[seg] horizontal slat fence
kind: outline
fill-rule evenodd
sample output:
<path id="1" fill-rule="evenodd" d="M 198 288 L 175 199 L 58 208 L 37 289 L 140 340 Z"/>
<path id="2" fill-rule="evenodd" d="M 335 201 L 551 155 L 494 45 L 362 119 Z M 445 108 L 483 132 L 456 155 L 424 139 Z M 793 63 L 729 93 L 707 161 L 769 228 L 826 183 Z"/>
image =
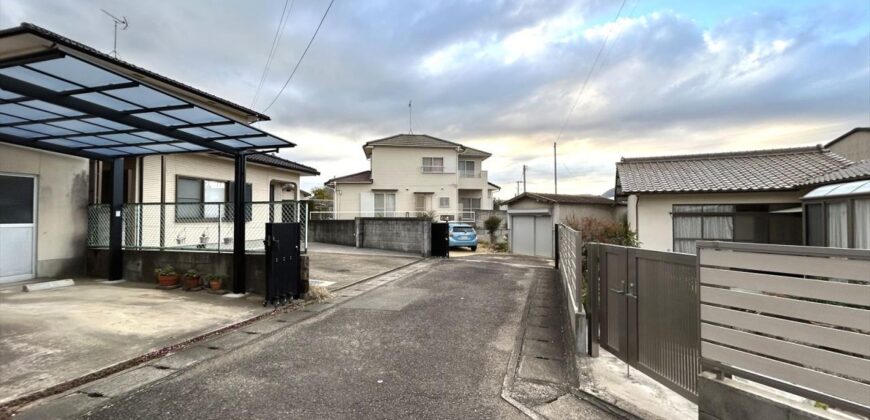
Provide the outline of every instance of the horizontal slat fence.
<path id="1" fill-rule="evenodd" d="M 864 415 L 870 414 L 870 251 L 828 248 L 710 242 L 699 242 L 700 308 L 701 359 L 705 368 L 739 376 Z"/>

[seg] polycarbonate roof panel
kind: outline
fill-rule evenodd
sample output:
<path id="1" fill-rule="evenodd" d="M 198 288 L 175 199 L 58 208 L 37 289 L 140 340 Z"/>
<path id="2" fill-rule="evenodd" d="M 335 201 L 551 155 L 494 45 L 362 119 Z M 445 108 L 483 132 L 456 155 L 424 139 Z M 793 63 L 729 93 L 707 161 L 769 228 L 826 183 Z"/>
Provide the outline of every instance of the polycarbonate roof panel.
<path id="1" fill-rule="evenodd" d="M 8 60 L 6 67 L 0 60 L 0 76 L 4 89 L 0 91 L 0 141 L 30 146 L 92 157 L 114 157 L 215 150 L 230 152 L 261 148 L 293 146 L 293 144 L 256 128 L 195 105 L 179 97 L 109 69 L 71 55 L 56 54 L 29 62 Z"/>
<path id="2" fill-rule="evenodd" d="M 862 195 L 870 193 L 870 180 L 861 180 L 859 181 L 855 181 L 821 186 L 814 189 L 802 197 L 802 199 L 808 199 L 828 197 L 838 197 L 856 195 Z"/>

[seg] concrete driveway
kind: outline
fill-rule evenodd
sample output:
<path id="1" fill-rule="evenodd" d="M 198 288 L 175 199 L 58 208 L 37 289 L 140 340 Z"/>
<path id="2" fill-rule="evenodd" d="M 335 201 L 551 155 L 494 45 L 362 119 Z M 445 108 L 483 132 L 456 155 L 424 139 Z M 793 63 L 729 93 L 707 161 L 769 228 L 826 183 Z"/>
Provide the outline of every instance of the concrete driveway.
<path id="1" fill-rule="evenodd" d="M 311 242 L 308 247 L 310 280 L 315 280 L 314 284 L 324 285 L 330 289 L 336 289 L 409 264 L 422 259 L 419 255 L 400 252 L 372 249 L 362 249 L 353 247 Z"/>
<path id="2" fill-rule="evenodd" d="M 0 403 L 71 380 L 98 370 L 227 325 L 242 321 L 267 311 L 262 306 L 262 297 L 231 299 L 204 292 L 185 292 L 181 290 L 156 290 L 152 284 L 136 283 L 105 284 L 91 280 L 78 280 L 75 286 L 35 292 L 22 292 L 20 286 L 0 287 Z"/>
<path id="3" fill-rule="evenodd" d="M 414 266 L 415 272 L 330 306 L 318 315 L 279 330 L 272 335 L 177 372 L 138 391 L 112 398 L 86 415 L 97 419 L 209 418 L 526 418 L 519 411 L 499 397 L 521 324 L 530 286 L 535 280 L 553 275 L 550 264 L 534 259 L 514 260 L 509 264 L 500 259 L 480 256 L 473 259 L 427 260 Z"/>

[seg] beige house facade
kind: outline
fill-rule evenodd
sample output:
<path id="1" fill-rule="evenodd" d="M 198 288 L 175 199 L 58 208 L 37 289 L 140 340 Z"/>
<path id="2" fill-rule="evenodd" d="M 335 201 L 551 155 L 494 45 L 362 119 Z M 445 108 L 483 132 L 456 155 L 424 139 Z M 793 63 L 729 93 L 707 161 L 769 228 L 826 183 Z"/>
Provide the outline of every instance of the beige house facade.
<path id="1" fill-rule="evenodd" d="M 334 190 L 334 205 L 332 211 L 319 217 L 333 217 L 337 219 L 352 219 L 356 217 L 414 217 L 431 214 L 445 220 L 474 220 L 474 213 L 478 210 L 492 210 L 493 194 L 500 188 L 489 182 L 487 172 L 482 169 L 485 160 L 490 157 L 489 153 L 430 136 L 405 134 L 372 141 L 365 144 L 363 150 L 370 163 L 370 170 L 331 179 L 325 185 Z"/>
<path id="2" fill-rule="evenodd" d="M 696 240 L 709 240 L 796 245 L 821 243 L 807 236 L 809 222 L 805 214 L 804 197 L 819 186 L 870 179 L 870 128 L 857 128 L 822 146 L 725 153 L 624 159 L 617 164 L 616 199 L 626 204 L 628 225 L 637 233 L 641 248 L 694 254 Z M 870 199 L 858 198 L 848 202 L 827 204 L 819 222 L 830 238 L 844 238 L 823 242 L 828 246 L 846 247 L 864 242 L 846 238 L 865 238 L 868 233 L 863 224 L 850 221 L 869 219 Z"/>

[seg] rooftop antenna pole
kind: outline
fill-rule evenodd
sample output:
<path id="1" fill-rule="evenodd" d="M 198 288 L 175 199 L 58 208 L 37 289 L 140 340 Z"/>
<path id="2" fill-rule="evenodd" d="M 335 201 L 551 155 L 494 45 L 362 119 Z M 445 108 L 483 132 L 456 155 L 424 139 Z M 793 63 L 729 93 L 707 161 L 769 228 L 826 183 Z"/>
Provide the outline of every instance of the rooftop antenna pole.
<path id="1" fill-rule="evenodd" d="M 409 110 L 409 134 L 413 134 L 412 125 L 412 102 L 410 99 L 408 104 Z"/>
<path id="2" fill-rule="evenodd" d="M 103 9 L 100 10 L 107 15 L 113 20 L 114 24 L 114 34 L 113 49 L 111 53 L 114 57 L 114 58 L 118 58 L 117 47 L 117 40 L 118 26 L 123 24 L 122 31 L 127 29 L 128 25 L 127 17 L 122 16 L 120 19 Z"/>

